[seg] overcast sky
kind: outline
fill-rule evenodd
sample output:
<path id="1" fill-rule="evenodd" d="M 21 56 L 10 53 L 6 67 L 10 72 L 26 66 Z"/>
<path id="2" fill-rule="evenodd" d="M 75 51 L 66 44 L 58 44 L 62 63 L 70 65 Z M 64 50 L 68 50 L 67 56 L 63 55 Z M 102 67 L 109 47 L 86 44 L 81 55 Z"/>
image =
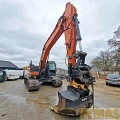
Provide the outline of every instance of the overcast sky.
<path id="1" fill-rule="evenodd" d="M 105 51 L 108 47 L 106 41 L 112 37 L 114 32 L 120 25 L 120 0 L 64 0 L 0 0 L 0 60 L 9 60 L 15 64 L 19 67 L 27 66 L 32 59 L 34 64 L 38 65 L 40 59 L 42 48 L 47 39 L 53 30 L 59 17 L 64 13 L 66 2 L 71 2 L 77 8 L 78 18 L 80 22 L 79 26 L 81 31 L 83 51 L 87 52 L 86 63 L 89 64 L 92 59 L 97 56 L 100 51 Z M 55 60 L 57 64 L 57 67 L 66 68 L 65 62 L 65 58 L 66 52 L 64 43 L 65 43 L 64 35 L 62 35 L 55 45 L 51 50 L 49 60 Z"/>

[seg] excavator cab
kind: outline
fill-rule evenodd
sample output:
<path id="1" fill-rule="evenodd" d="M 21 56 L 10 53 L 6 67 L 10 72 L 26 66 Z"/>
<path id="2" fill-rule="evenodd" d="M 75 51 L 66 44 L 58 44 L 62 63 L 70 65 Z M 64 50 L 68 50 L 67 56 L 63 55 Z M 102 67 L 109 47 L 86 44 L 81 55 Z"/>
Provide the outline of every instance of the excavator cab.
<path id="1" fill-rule="evenodd" d="M 56 75 L 56 65 L 55 61 L 48 61 L 47 60 L 45 69 L 43 69 L 38 73 L 40 73 L 39 77 L 39 81 L 42 82 L 49 82 L 53 84 L 53 86 L 57 87 L 61 87 L 63 83 L 61 79 L 59 79 Z"/>
<path id="2" fill-rule="evenodd" d="M 55 61 L 47 61 L 46 64 L 45 69 L 40 70 L 40 72 L 38 73 L 40 73 L 39 77 L 42 78 L 49 78 L 53 76 L 56 76 L 56 65 Z"/>
<path id="3" fill-rule="evenodd" d="M 55 61 L 47 61 L 46 68 L 45 67 L 45 72 L 47 76 L 48 77 L 57 75 L 56 74 L 56 65 Z"/>

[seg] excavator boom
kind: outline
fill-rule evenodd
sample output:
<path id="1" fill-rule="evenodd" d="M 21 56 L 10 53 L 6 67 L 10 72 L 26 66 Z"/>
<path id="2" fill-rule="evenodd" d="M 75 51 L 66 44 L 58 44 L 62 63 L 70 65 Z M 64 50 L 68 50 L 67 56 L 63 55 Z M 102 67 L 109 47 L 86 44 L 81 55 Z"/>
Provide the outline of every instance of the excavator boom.
<path id="1" fill-rule="evenodd" d="M 67 3 L 66 8 L 63 14 L 58 20 L 58 21 L 53 31 L 49 37 L 44 45 L 42 53 L 40 60 L 39 69 L 44 69 L 48 58 L 49 53 L 51 49 L 63 33 L 65 34 L 65 43 L 67 52 L 67 56 L 70 56 L 76 53 L 76 33 L 78 29 L 78 27 L 76 30 L 76 27 L 74 23 L 75 22 L 77 22 L 77 16 L 76 9 L 71 3 Z M 70 59 L 68 59 L 68 63 L 72 64 L 73 65 L 77 64 L 76 63 L 76 58 L 74 57 Z M 81 37 L 77 38 L 80 39 L 81 39 Z"/>

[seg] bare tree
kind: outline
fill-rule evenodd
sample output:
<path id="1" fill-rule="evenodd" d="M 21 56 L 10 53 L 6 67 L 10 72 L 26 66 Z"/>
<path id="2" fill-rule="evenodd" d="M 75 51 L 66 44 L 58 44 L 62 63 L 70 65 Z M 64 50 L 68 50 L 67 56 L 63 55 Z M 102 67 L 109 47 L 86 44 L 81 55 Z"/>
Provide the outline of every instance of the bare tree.
<path id="1" fill-rule="evenodd" d="M 99 68 L 100 69 L 102 69 L 102 62 L 98 56 L 96 57 L 92 60 L 90 64 L 91 64 L 92 67 L 95 66 Z"/>
<path id="2" fill-rule="evenodd" d="M 109 46 L 111 47 L 109 48 L 113 48 L 113 51 L 112 51 L 114 55 L 113 58 L 114 56 L 115 66 L 116 70 L 119 70 L 119 73 L 120 71 L 119 67 L 120 69 L 120 25 L 117 30 L 112 34 L 114 34 L 112 39 L 110 39 L 107 41 Z"/>
<path id="3" fill-rule="evenodd" d="M 112 69 L 111 68 L 111 67 L 114 63 L 113 55 L 112 52 L 111 52 L 108 50 L 104 51 L 101 51 L 100 54 L 101 55 L 99 55 L 103 65 L 101 66 L 103 66 L 103 70 L 107 71 Z"/>
<path id="4" fill-rule="evenodd" d="M 109 47 L 110 45 L 110 49 L 105 51 L 101 51 L 98 56 L 94 58 L 91 62 L 92 67 L 93 66 L 96 66 L 102 70 L 106 70 L 106 71 L 110 70 L 113 71 L 113 69 L 119 71 L 120 74 L 120 25 L 117 30 L 112 34 L 114 34 L 112 39 L 110 39 L 107 41 L 108 45 Z"/>
<path id="5" fill-rule="evenodd" d="M 96 57 L 91 61 L 91 63 L 92 66 L 96 66 L 102 70 L 105 71 L 111 70 L 111 67 L 114 63 L 113 56 L 112 52 L 111 52 L 108 50 L 104 51 L 102 51 L 98 54 L 100 55 Z"/>

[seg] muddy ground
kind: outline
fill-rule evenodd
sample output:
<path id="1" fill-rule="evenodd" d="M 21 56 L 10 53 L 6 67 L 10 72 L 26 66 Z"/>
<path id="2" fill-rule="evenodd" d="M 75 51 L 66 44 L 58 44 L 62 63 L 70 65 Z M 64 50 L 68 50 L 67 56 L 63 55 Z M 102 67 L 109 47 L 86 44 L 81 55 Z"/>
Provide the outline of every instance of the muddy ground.
<path id="1" fill-rule="evenodd" d="M 47 85 L 41 85 L 39 91 L 33 92 L 27 92 L 27 89 L 22 79 L 14 81 L 6 81 L 2 83 L 0 83 L 0 120 L 75 120 L 86 119 L 84 120 L 91 119 L 114 119 L 119 120 L 120 118 L 120 87 L 112 86 L 106 86 L 104 80 L 97 80 L 96 84 L 95 82 L 94 84 L 95 97 L 95 101 L 94 110 L 93 108 L 89 109 L 84 113 L 80 116 L 74 117 L 65 116 L 57 114 L 50 110 L 50 106 L 55 105 L 56 105 L 58 101 L 58 97 L 57 95 L 58 91 L 67 89 L 66 88 L 67 84 L 70 84 L 65 80 L 63 80 L 64 83 L 62 87 L 58 88 L 55 88 L 51 86 Z"/>

